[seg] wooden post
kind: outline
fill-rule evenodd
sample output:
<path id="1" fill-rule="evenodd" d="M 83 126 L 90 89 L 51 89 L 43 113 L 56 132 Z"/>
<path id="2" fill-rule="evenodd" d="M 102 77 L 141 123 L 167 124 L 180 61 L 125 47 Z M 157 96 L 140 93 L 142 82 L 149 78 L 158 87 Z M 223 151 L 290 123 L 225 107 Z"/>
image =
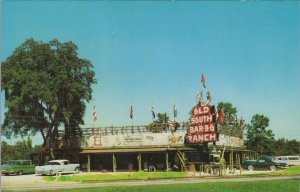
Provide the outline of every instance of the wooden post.
<path id="1" fill-rule="evenodd" d="M 113 159 L 113 172 L 116 172 L 116 158 L 114 154 L 112 155 Z"/>
<path id="2" fill-rule="evenodd" d="M 166 152 L 166 172 L 168 172 L 169 168 L 169 163 L 168 156 L 168 152 Z"/>
<path id="3" fill-rule="evenodd" d="M 141 153 L 139 153 L 137 157 L 138 163 L 138 171 L 141 171 L 142 170 L 141 166 L 141 162 L 142 158 L 141 157 Z"/>
<path id="4" fill-rule="evenodd" d="M 231 163 L 231 169 L 233 174 L 234 170 L 234 152 L 232 147 L 231 151 L 232 159 L 231 157 L 232 162 Z"/>
<path id="5" fill-rule="evenodd" d="M 236 151 L 236 159 L 235 157 L 236 161 L 235 164 L 237 168 L 238 166 L 238 153 Z"/>
<path id="6" fill-rule="evenodd" d="M 89 174 L 90 170 L 90 155 L 87 155 L 88 160 L 87 165 L 87 171 Z"/>
<path id="7" fill-rule="evenodd" d="M 242 175 L 242 168 L 241 161 L 240 154 L 238 154 L 238 163 L 240 171 L 240 175 Z"/>

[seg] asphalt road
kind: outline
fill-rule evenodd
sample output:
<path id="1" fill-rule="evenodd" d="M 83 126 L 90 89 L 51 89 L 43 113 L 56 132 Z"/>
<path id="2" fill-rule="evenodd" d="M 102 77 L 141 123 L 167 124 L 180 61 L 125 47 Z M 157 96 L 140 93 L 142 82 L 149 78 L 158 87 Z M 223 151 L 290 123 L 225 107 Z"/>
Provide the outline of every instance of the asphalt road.
<path id="1" fill-rule="evenodd" d="M 2 176 L 1 178 L 2 190 L 4 191 L 8 190 L 13 191 L 39 190 L 47 190 L 66 189 L 70 189 L 92 187 L 116 186 L 118 185 L 125 186 L 151 185 L 181 184 L 195 183 L 212 182 L 225 182 L 232 181 L 236 182 L 245 181 L 252 181 L 273 180 L 296 179 L 300 180 L 300 176 L 280 177 L 268 177 L 248 178 L 250 177 L 244 178 L 216 178 L 212 179 L 206 178 L 199 178 L 168 180 L 161 180 L 139 181 L 128 181 L 106 182 L 86 184 L 65 182 L 47 182 L 43 180 L 41 176 L 33 175 L 23 175 L 21 176 Z"/>

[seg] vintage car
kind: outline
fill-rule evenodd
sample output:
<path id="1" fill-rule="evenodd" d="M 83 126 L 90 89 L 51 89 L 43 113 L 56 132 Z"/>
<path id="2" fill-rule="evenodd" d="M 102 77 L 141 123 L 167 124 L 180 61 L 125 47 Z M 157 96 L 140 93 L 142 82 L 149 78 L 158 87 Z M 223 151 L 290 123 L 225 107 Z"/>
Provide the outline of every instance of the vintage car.
<path id="1" fill-rule="evenodd" d="M 282 161 L 286 161 L 289 167 L 290 166 L 300 166 L 300 157 L 298 156 L 278 156 L 275 158 Z"/>
<path id="2" fill-rule="evenodd" d="M 28 173 L 35 173 L 35 165 L 33 165 L 31 160 L 11 160 L 6 162 L 2 165 L 1 166 L 1 173 L 5 175 L 14 174 L 18 174 L 20 175 Z"/>
<path id="3" fill-rule="evenodd" d="M 287 164 L 286 162 L 282 162 L 278 161 L 275 157 L 271 156 L 262 156 L 257 160 L 247 160 L 242 164 L 243 168 L 250 170 L 248 171 L 252 171 L 255 169 L 268 169 L 272 171 L 275 171 L 276 169 L 283 168 L 287 168 Z"/>
<path id="4" fill-rule="evenodd" d="M 62 173 L 79 172 L 79 170 L 80 164 L 70 164 L 68 160 L 53 160 L 48 162 L 43 166 L 36 166 L 35 171 L 36 174 L 41 175 L 52 175 L 56 174 L 60 172 Z"/>

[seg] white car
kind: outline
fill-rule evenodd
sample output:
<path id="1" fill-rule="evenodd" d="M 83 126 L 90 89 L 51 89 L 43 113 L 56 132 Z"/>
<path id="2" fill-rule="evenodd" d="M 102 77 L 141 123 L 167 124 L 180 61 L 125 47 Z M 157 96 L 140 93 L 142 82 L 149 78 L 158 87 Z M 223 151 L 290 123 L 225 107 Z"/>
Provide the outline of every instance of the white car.
<path id="1" fill-rule="evenodd" d="M 290 166 L 296 166 L 294 165 L 300 166 L 300 157 L 298 156 L 278 156 L 275 158 L 282 161 L 286 161 L 289 167 Z"/>
<path id="2" fill-rule="evenodd" d="M 80 164 L 69 164 L 69 161 L 67 160 L 54 160 L 50 161 L 43 166 L 36 166 L 35 169 L 35 173 L 39 175 L 52 175 L 56 174 L 60 172 L 62 173 L 73 172 L 79 172 L 79 170 Z"/>

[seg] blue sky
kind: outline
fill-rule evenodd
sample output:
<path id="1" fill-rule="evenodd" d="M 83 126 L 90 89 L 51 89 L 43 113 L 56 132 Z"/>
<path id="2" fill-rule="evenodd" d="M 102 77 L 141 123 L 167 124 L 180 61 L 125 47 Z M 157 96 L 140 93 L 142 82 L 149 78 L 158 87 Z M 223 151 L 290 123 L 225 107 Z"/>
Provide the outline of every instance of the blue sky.
<path id="1" fill-rule="evenodd" d="M 46 42 L 56 38 L 62 42 L 71 41 L 78 45 L 80 57 L 90 60 L 94 66 L 98 84 L 94 85 L 93 100 L 87 104 L 84 127 L 92 126 L 92 111 L 95 104 L 98 118 L 95 126 L 130 125 L 129 111 L 131 103 L 134 108 L 134 124 L 148 124 L 152 119 L 150 108 L 153 102 L 156 112 L 166 112 L 172 116 L 172 107 L 175 101 L 178 111 L 178 121 L 187 121 L 191 107 L 196 104 L 196 93 L 201 89 L 200 82 L 201 73 L 204 72 L 207 84 L 207 89 L 211 92 L 214 105 L 221 101 L 230 102 L 238 109 L 238 114 L 249 122 L 254 113 L 262 114 L 270 118 L 270 127 L 277 138 L 300 139 L 299 129 L 300 121 L 300 49 L 299 2 L 201 2 L 193 1 L 187 2 L 165 1 L 142 2 L 73 1 L 52 2 L 30 1 L 25 2 L 15 1 L 3 1 L 2 6 L 2 48 L 1 60 L 5 60 L 22 42 L 29 38 Z M 2 115 L 5 110 L 2 93 Z"/>

